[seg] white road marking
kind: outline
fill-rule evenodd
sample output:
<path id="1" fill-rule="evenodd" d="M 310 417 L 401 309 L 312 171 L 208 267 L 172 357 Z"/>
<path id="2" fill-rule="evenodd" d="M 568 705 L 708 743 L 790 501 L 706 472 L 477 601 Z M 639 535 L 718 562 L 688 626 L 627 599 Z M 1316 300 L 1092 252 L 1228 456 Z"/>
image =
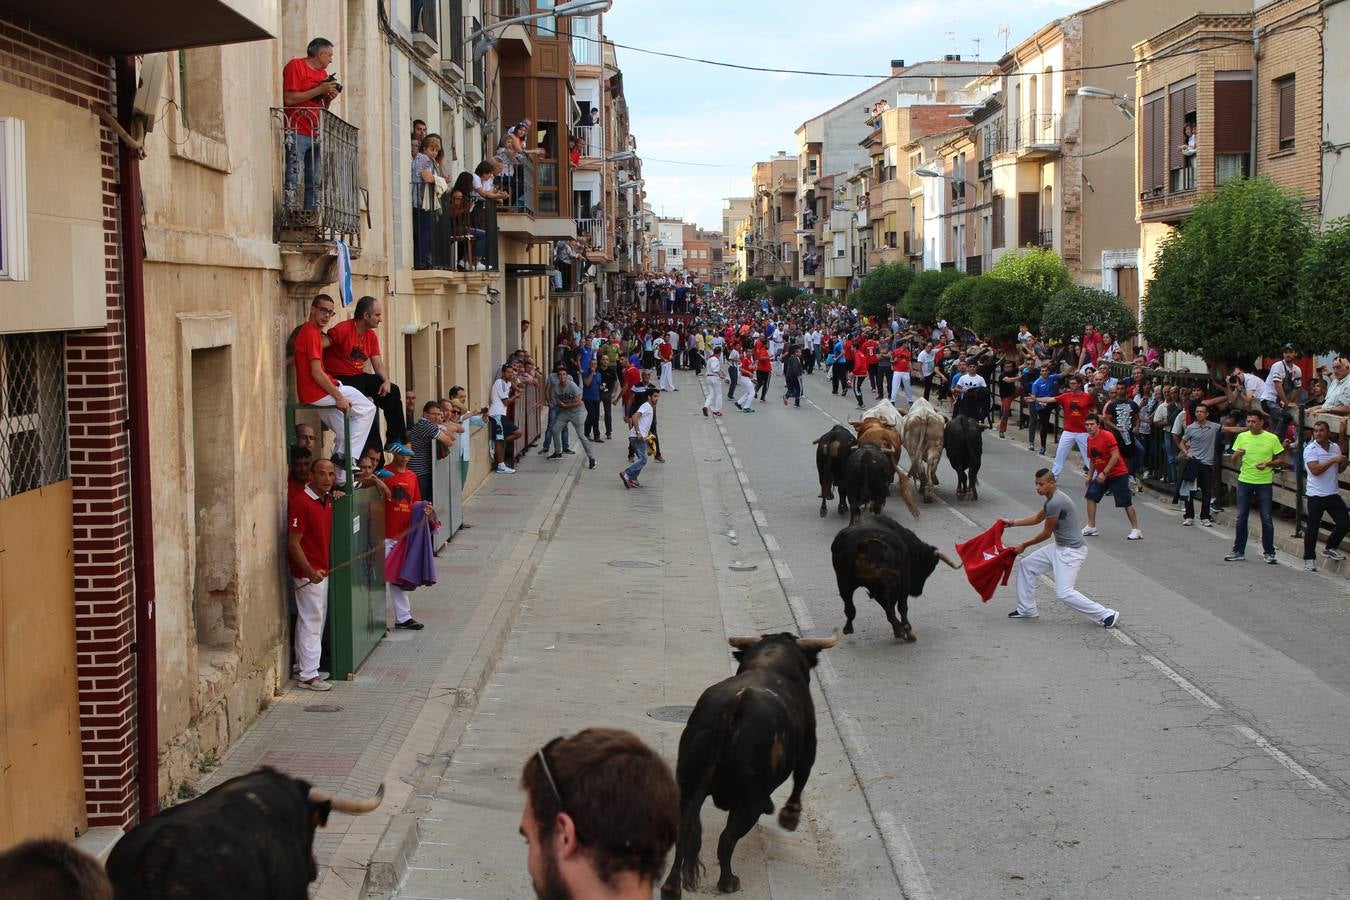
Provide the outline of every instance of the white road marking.
<path id="1" fill-rule="evenodd" d="M 732 464 L 735 469 L 739 471 L 743 469 L 743 465 L 739 457 L 732 456 L 731 460 Z"/>
<path id="2" fill-rule="evenodd" d="M 753 507 L 758 501 L 757 496 L 753 490 L 746 486 L 743 490 L 747 503 Z"/>
<path id="3" fill-rule="evenodd" d="M 777 558 L 773 558 L 773 565 L 781 581 L 792 581 L 793 577 L 786 564 Z"/>
<path id="4" fill-rule="evenodd" d="M 940 497 L 938 497 L 939 502 L 946 506 L 949 512 L 964 523 L 971 527 L 978 528 L 978 524 L 971 518 L 963 512 L 950 505 L 948 502 Z"/>
<path id="5" fill-rule="evenodd" d="M 756 509 L 752 511 L 752 516 L 757 526 L 758 526 L 762 529 L 768 527 L 767 518 L 761 510 Z"/>
<path id="6" fill-rule="evenodd" d="M 1292 773 L 1303 780 L 1317 790 L 1328 791 L 1328 786 L 1287 754 L 1273 745 L 1263 736 L 1246 725 L 1233 725 L 1234 729 L 1250 740 Z"/>
<path id="7" fill-rule="evenodd" d="M 772 553 L 777 553 L 781 551 L 781 547 L 773 536 L 768 533 L 762 533 L 762 539 L 767 549 Z"/>
<path id="8" fill-rule="evenodd" d="M 739 482 L 743 485 L 749 485 L 749 480 L 747 476 L 744 471 L 737 471 L 737 475 Z"/>
<path id="9" fill-rule="evenodd" d="M 798 596 L 789 594 L 787 599 L 798 626 L 803 633 L 814 632 L 816 627 L 814 621 L 802 599 Z"/>

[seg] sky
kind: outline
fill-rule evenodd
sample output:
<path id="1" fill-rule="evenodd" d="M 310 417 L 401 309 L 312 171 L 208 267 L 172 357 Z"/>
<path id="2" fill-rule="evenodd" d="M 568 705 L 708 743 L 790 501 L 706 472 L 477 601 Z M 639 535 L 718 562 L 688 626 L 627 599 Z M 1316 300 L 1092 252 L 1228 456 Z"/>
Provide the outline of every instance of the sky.
<path id="1" fill-rule="evenodd" d="M 1044 24 L 1087 4 L 1070 0 L 1036 0 L 1012 5 L 1003 0 L 906 0 L 886 2 L 879 0 L 740 0 L 617 0 L 602 24 L 608 39 L 631 47 L 763 67 L 871 74 L 875 78 L 843 78 L 749 72 L 654 56 L 618 46 L 616 50 L 650 204 L 657 214 L 680 218 L 720 231 L 723 197 L 749 195 L 751 164 L 780 150 L 795 154 L 797 126 L 884 78 L 892 58 L 912 63 L 955 53 L 992 62 Z"/>

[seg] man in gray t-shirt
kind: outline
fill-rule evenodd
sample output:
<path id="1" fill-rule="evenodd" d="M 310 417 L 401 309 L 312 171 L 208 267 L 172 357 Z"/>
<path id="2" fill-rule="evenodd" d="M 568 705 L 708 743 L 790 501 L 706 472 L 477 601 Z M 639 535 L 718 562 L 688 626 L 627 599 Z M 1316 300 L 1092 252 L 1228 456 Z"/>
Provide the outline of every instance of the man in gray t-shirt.
<path id="1" fill-rule="evenodd" d="M 1035 597 L 1036 582 L 1040 575 L 1052 572 L 1058 598 L 1074 609 L 1108 628 L 1114 627 L 1118 619 L 1118 613 L 1090 599 L 1075 589 L 1076 576 L 1087 556 L 1087 548 L 1079 527 L 1076 509 L 1071 498 L 1058 490 L 1052 471 L 1044 468 L 1036 473 L 1035 491 L 1044 498 L 1043 508 L 1034 516 L 1011 520 L 1001 520 L 1005 527 L 1041 524 L 1042 530 L 1030 539 L 1014 547 L 1020 557 L 1016 562 L 1018 607 L 1007 615 L 1014 619 L 1031 619 L 1039 616 Z M 1028 555 L 1023 555 L 1028 547 L 1046 540 L 1053 535 L 1054 543 L 1038 549 Z"/>
<path id="2" fill-rule="evenodd" d="M 1191 526 L 1195 522 L 1194 495 L 1199 492 L 1201 499 L 1201 525 L 1212 527 L 1211 508 L 1212 480 L 1217 454 L 1218 437 L 1222 430 L 1219 424 L 1209 420 L 1209 408 L 1201 404 L 1195 409 L 1195 420 L 1181 432 L 1180 453 L 1188 461 L 1181 464 L 1181 472 L 1186 474 L 1192 460 L 1195 464 L 1189 478 L 1181 477 L 1178 489 L 1185 499 L 1185 508 L 1182 526 Z"/>
<path id="3" fill-rule="evenodd" d="M 552 399 L 557 412 L 553 425 L 553 444 L 556 451 L 548 457 L 554 460 L 561 459 L 565 453 L 569 454 L 573 452 L 565 447 L 564 442 L 567 428 L 570 424 L 576 432 L 588 460 L 588 468 L 595 468 L 595 459 L 589 442 L 584 435 L 584 414 L 581 390 L 565 368 L 560 368 L 557 372 L 557 385 L 552 390 Z"/>

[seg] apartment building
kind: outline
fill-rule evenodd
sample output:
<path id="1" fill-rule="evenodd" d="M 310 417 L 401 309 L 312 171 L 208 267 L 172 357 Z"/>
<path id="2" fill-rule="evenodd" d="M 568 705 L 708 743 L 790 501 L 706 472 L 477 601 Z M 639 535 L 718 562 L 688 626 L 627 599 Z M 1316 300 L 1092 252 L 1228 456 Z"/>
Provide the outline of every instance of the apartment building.
<path id="1" fill-rule="evenodd" d="M 797 153 L 800 164 L 797 203 L 799 213 L 797 259 L 820 259 L 828 252 L 822 243 L 823 229 L 834 201 L 819 189 L 818 178 L 834 175 L 847 176 L 855 166 L 869 164 L 869 152 L 862 142 L 874 131 L 876 121 L 885 110 L 928 104 L 966 101 L 965 84 L 988 68 L 988 64 L 961 59 L 959 55 L 951 55 L 941 60 L 927 61 L 907 66 L 904 60 L 890 60 L 892 75 L 801 124 L 796 130 Z M 799 269 L 796 275 L 798 285 L 809 290 L 823 290 L 825 277 L 821 266 L 815 266 L 813 275 Z"/>
<path id="2" fill-rule="evenodd" d="M 1336 164 L 1350 147 L 1350 94 L 1335 86 L 1350 84 L 1350 3 L 1345 0 L 1323 0 L 1322 50 L 1324 70 L 1322 80 L 1323 155 L 1321 196 L 1322 202 L 1322 218 L 1324 222 L 1350 215 L 1350 179 L 1343 172 L 1339 180 L 1335 178 Z"/>
<path id="3" fill-rule="evenodd" d="M 1143 284 L 1148 285 L 1156 255 L 1167 235 L 1188 216 L 1198 199 L 1231 178 L 1264 175 L 1286 189 L 1300 194 L 1311 215 L 1322 213 L 1323 166 L 1331 166 L 1323 141 L 1323 63 L 1317 30 L 1322 24 L 1322 9 L 1315 0 L 1277 0 L 1241 11 L 1209 10 L 1181 21 L 1135 45 L 1138 122 L 1135 183 Z M 1254 37 L 1259 34 L 1260 54 L 1255 53 Z M 1327 67 L 1341 64 L 1327 56 Z"/>
<path id="4" fill-rule="evenodd" d="M 684 266 L 686 273 L 695 278 L 702 284 L 712 283 L 715 255 L 722 245 L 722 233 L 713 231 L 707 231 L 693 224 L 685 223 L 683 227 L 682 243 L 684 254 Z"/>
<path id="5" fill-rule="evenodd" d="M 657 236 L 655 243 L 655 252 L 656 270 L 662 272 L 684 272 L 686 265 L 686 255 L 684 247 L 685 224 L 681 219 L 660 217 L 656 218 Z"/>
<path id="6" fill-rule="evenodd" d="M 738 249 L 741 242 L 742 234 L 751 217 L 752 197 L 731 197 L 723 199 L 727 206 L 722 210 L 722 253 L 725 266 L 725 283 L 734 284 L 746 279 L 742 265 L 742 251 Z"/>
<path id="7" fill-rule="evenodd" d="M 746 270 L 748 277 L 757 277 L 773 283 L 791 284 L 797 270 L 796 209 L 797 158 L 779 150 L 771 159 L 753 164 L 751 171 L 753 194 L 751 225 L 743 245 L 746 249 Z"/>

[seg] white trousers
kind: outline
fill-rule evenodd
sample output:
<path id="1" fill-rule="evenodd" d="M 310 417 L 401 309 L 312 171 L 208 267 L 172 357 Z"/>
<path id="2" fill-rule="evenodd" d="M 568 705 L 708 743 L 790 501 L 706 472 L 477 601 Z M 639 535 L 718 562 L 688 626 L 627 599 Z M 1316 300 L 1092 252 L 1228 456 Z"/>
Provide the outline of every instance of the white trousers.
<path id="1" fill-rule="evenodd" d="M 389 583 L 388 587 L 394 609 L 396 623 L 405 622 L 412 618 L 410 602 L 408 593 L 393 583 Z M 385 557 L 386 560 L 398 542 L 393 539 L 385 539 Z"/>
<path id="2" fill-rule="evenodd" d="M 891 378 L 890 396 L 889 399 L 892 404 L 896 403 L 902 385 L 907 402 L 913 404 L 913 396 L 911 382 L 911 373 L 907 371 L 894 371 Z"/>
<path id="3" fill-rule="evenodd" d="M 1038 615 L 1035 596 L 1036 580 L 1042 575 L 1052 571 L 1057 597 L 1076 611 L 1099 622 L 1116 612 L 1090 599 L 1075 589 L 1077 575 L 1087 555 L 1087 548 L 1062 547 L 1052 543 L 1018 559 L 1016 565 L 1018 609 L 1025 617 Z"/>
<path id="4" fill-rule="evenodd" d="M 322 639 L 327 607 L 328 580 L 312 585 L 307 578 L 292 576 L 297 612 L 297 617 L 294 634 L 294 652 L 299 667 L 298 678 L 302 681 L 308 681 L 317 677 L 322 647 Z"/>
<path id="5" fill-rule="evenodd" d="M 662 361 L 660 364 L 660 374 L 658 384 L 659 389 L 665 391 L 671 391 L 675 390 L 675 386 L 673 378 L 673 365 L 671 361 Z"/>
<path id="6" fill-rule="evenodd" d="M 338 389 L 351 405 L 349 414 L 352 443 L 357 449 L 358 455 L 363 449 L 378 410 L 372 400 L 353 387 L 345 385 L 338 385 Z M 324 423 L 335 435 L 334 451 L 336 455 L 347 457 L 343 414 L 335 408 L 335 399 L 330 395 L 326 395 L 311 405 L 328 408 L 319 410 L 320 417 Z"/>
<path id="7" fill-rule="evenodd" d="M 736 390 L 735 405 L 742 409 L 752 409 L 755 395 L 755 384 L 753 376 L 749 377 L 742 374 L 738 380 Z"/>
<path id="8" fill-rule="evenodd" d="M 722 383 L 720 377 L 710 376 L 705 376 L 705 393 L 704 406 L 713 412 L 720 412 L 722 407 L 722 400 L 723 396 L 721 387 Z"/>
<path id="9" fill-rule="evenodd" d="M 1076 432 L 1062 431 L 1058 439 L 1057 448 L 1052 468 L 1052 473 L 1057 479 L 1062 471 L 1071 446 L 1077 445 L 1081 456 L 1084 469 L 1089 471 L 1090 465 L 1088 450 L 1088 435 L 1083 432 Z"/>

